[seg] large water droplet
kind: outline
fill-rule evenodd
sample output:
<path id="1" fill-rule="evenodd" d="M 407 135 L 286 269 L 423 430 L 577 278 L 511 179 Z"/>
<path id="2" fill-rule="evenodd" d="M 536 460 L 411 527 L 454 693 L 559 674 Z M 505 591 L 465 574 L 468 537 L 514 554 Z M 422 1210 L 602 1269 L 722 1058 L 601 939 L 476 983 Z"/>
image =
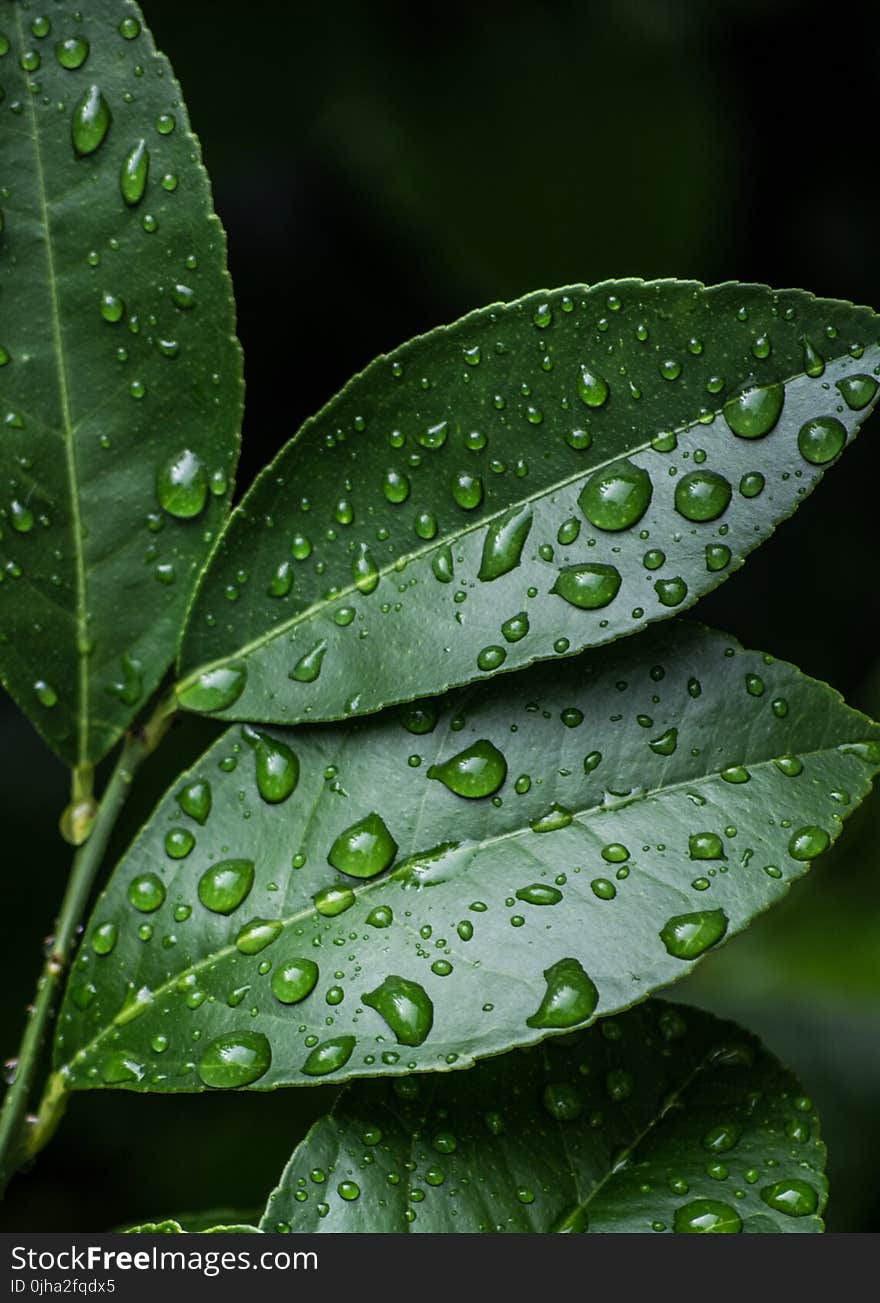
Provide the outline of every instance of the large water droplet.
<path id="1" fill-rule="evenodd" d="M 145 139 L 141 139 L 136 143 L 123 160 L 119 178 L 120 190 L 125 203 L 130 206 L 138 205 L 145 192 L 148 177 L 150 158 Z"/>
<path id="2" fill-rule="evenodd" d="M 281 1004 L 294 1004 L 300 1002 L 308 996 L 314 988 L 318 980 L 319 974 L 318 966 L 312 960 L 305 958 L 294 958 L 278 964 L 272 976 L 271 987 L 274 996 Z"/>
<path id="3" fill-rule="evenodd" d="M 734 1208 L 720 1201 L 709 1199 L 696 1199 L 676 1209 L 673 1220 L 673 1233 L 740 1233 L 742 1229 L 742 1220 Z"/>
<path id="4" fill-rule="evenodd" d="M 156 487 L 158 501 L 163 509 L 176 518 L 186 519 L 198 516 L 204 508 L 208 492 L 208 477 L 202 462 L 197 454 L 188 449 L 183 449 L 172 456 L 157 472 Z"/>
<path id="5" fill-rule="evenodd" d="M 507 763 L 502 753 L 487 739 L 482 738 L 443 764 L 431 766 L 428 770 L 428 778 L 438 780 L 456 795 L 470 799 L 478 799 L 492 795 L 502 786 L 507 774 Z"/>
<path id="6" fill-rule="evenodd" d="M 576 958 L 564 958 L 544 971 L 546 990 L 536 1013 L 527 1019 L 527 1026 L 535 1028 L 565 1028 L 575 1026 L 591 1017 L 598 1003 L 598 991 L 590 978 Z"/>
<path id="7" fill-rule="evenodd" d="M 349 876 L 361 879 L 372 878 L 384 870 L 393 862 L 398 846 L 381 817 L 376 813 L 371 813 L 346 829 L 337 837 L 328 853 L 328 860 L 332 867 Z"/>
<path id="8" fill-rule="evenodd" d="M 799 1217 L 811 1215 L 817 1211 L 819 1199 L 816 1189 L 808 1183 L 800 1179 L 783 1179 L 761 1189 L 761 1198 L 767 1205 L 777 1211 L 793 1217 Z"/>
<path id="9" fill-rule="evenodd" d="M 563 898 L 563 893 L 553 886 L 547 883 L 534 883 L 515 891 L 516 898 L 526 903 L 538 906 L 550 906 L 559 903 Z"/>
<path id="10" fill-rule="evenodd" d="M 355 1047 L 355 1036 L 345 1035 L 325 1041 L 312 1050 L 303 1064 L 302 1071 L 309 1076 L 323 1076 L 340 1070 L 348 1061 Z"/>
<path id="11" fill-rule="evenodd" d="M 581 492 L 578 501 L 587 520 L 597 528 L 613 532 L 629 528 L 641 519 L 650 504 L 653 491 L 652 481 L 647 471 L 628 460 L 622 460 L 593 474 Z"/>
<path id="12" fill-rule="evenodd" d="M 592 408 L 602 407 L 609 397 L 609 387 L 607 382 L 601 375 L 584 365 L 580 368 L 577 379 L 577 388 L 579 396 L 585 405 Z"/>
<path id="13" fill-rule="evenodd" d="M 376 989 L 363 995 L 363 1002 L 378 1012 L 394 1034 L 398 1043 L 410 1046 L 418 1046 L 424 1042 L 432 1028 L 434 1012 L 433 1003 L 427 993 L 419 984 L 397 975 L 389 975 Z"/>
<path id="14" fill-rule="evenodd" d="M 671 956 L 684 960 L 695 959 L 721 940 L 727 932 L 728 920 L 723 910 L 716 909 L 680 915 L 670 918 L 661 930 L 659 934 L 667 951 Z"/>
<path id="15" fill-rule="evenodd" d="M 84 156 L 92 154 L 100 147 L 108 132 L 112 119 L 110 107 L 97 85 L 92 85 L 84 93 L 74 108 L 71 123 L 71 136 L 74 149 L 77 155 Z"/>
<path id="16" fill-rule="evenodd" d="M 855 411 L 861 411 L 871 403 L 877 393 L 878 383 L 873 377 L 866 375 L 853 375 L 839 380 L 836 385 L 848 407 Z"/>
<path id="17" fill-rule="evenodd" d="M 204 825 L 210 813 L 212 802 L 212 795 L 210 785 L 207 781 L 198 780 L 182 788 L 176 795 L 176 800 L 182 811 L 200 824 Z"/>
<path id="18" fill-rule="evenodd" d="M 135 909 L 142 913 L 152 913 L 159 909 L 164 902 L 166 895 L 165 887 L 161 880 L 155 873 L 145 873 L 133 879 L 127 890 L 127 896 L 129 901 Z"/>
<path id="19" fill-rule="evenodd" d="M 606 607 L 617 594 L 621 585 L 621 575 L 614 566 L 596 563 L 564 567 L 560 570 L 550 592 L 559 596 L 578 609 L 592 610 Z"/>
<path id="20" fill-rule="evenodd" d="M 846 427 L 835 417 L 826 416 L 816 418 L 805 423 L 801 428 L 798 435 L 798 448 L 805 460 L 814 465 L 825 465 L 834 459 L 842 450 L 846 442 L 847 434 Z"/>
<path id="21" fill-rule="evenodd" d="M 246 955 L 255 955 L 265 949 L 277 939 L 283 928 L 282 921 L 275 919 L 256 918 L 251 920 L 241 928 L 236 937 L 236 947 L 239 952 Z"/>
<path id="22" fill-rule="evenodd" d="M 78 37 L 71 37 L 58 42 L 55 47 L 57 61 L 64 69 L 75 70 L 81 67 L 87 59 L 90 48 L 89 43 L 86 39 Z"/>
<path id="23" fill-rule="evenodd" d="M 297 661 L 293 668 L 288 674 L 288 678 L 297 682 L 310 683 L 316 681 L 320 674 L 324 657 L 327 649 L 326 640 L 322 640 L 317 643 Z"/>
<path id="24" fill-rule="evenodd" d="M 816 858 L 827 850 L 830 844 L 830 837 L 826 830 L 817 826 L 804 826 L 794 832 L 789 840 L 788 853 L 794 859 L 800 861 L 809 861 Z"/>
<path id="25" fill-rule="evenodd" d="M 288 745 L 264 734 L 260 736 L 255 749 L 255 768 L 257 788 L 264 801 L 271 804 L 277 804 L 286 800 L 296 788 L 299 778 L 300 768 L 297 756 Z"/>
<path id="26" fill-rule="evenodd" d="M 213 865 L 202 874 L 198 884 L 198 895 L 202 904 L 212 912 L 226 915 L 230 914 L 241 905 L 252 889 L 255 875 L 255 866 L 253 861 L 245 859 L 228 859 Z"/>
<path id="27" fill-rule="evenodd" d="M 271 1046 L 266 1036 L 256 1031 L 230 1032 L 217 1038 L 206 1047 L 199 1061 L 198 1075 L 206 1086 L 221 1089 L 231 1089 L 249 1085 L 261 1078 L 269 1069 L 272 1059 Z"/>
<path id="28" fill-rule="evenodd" d="M 482 479 L 466 471 L 456 473 L 452 483 L 452 495 L 458 506 L 467 511 L 476 509 L 482 501 L 484 492 Z"/>
<path id="29" fill-rule="evenodd" d="M 777 424 L 783 408 L 785 397 L 784 386 L 780 383 L 762 386 L 750 381 L 725 403 L 723 410 L 725 419 L 732 433 L 742 438 L 754 439 L 766 436 Z"/>
<path id="30" fill-rule="evenodd" d="M 194 681 L 178 690 L 178 701 L 184 708 L 203 713 L 210 713 L 225 709 L 236 701 L 243 691 L 247 681 L 247 670 L 245 664 L 232 662 L 228 665 L 205 671 Z"/>
<path id="31" fill-rule="evenodd" d="M 352 562 L 352 577 L 355 585 L 362 594 L 369 595 L 374 591 L 379 583 L 380 575 L 379 570 L 366 544 L 360 543 L 359 549 Z"/>
<path id="32" fill-rule="evenodd" d="M 522 552 L 532 524 L 533 515 L 530 505 L 515 509 L 499 520 L 493 522 L 489 525 L 484 541 L 481 562 L 478 576 L 480 580 L 491 581 L 511 571 L 520 564 Z"/>
<path id="33" fill-rule="evenodd" d="M 732 491 L 730 483 L 721 475 L 706 469 L 701 469 L 687 474 L 678 481 L 675 491 L 675 508 L 687 521 L 702 522 L 715 520 L 725 511 L 731 499 Z"/>

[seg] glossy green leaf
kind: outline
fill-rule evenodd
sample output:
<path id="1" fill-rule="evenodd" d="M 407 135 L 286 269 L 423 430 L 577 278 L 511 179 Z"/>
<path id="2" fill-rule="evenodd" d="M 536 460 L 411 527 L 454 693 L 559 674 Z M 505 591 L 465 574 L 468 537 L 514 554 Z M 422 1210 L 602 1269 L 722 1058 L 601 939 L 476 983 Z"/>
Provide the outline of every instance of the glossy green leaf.
<path id="1" fill-rule="evenodd" d="M 398 1233 L 608 1232 L 612 1233 L 821 1232 L 827 1185 L 823 1174 L 825 1154 L 815 1110 L 794 1077 L 746 1032 L 694 1009 L 653 1001 L 584 1032 L 483 1064 L 463 1077 L 428 1083 L 413 1077 L 348 1087 L 331 1115 L 319 1121 L 295 1151 L 260 1224 L 264 1231 Z"/>
<path id="2" fill-rule="evenodd" d="M 182 704 L 223 716 L 280 723 L 348 717 L 616 638 L 685 608 L 724 580 L 815 485 L 876 402 L 880 330 L 873 312 L 795 292 L 733 283 L 705 289 L 693 282 L 627 280 L 538 294 L 478 311 L 376 360 L 302 429 L 261 476 L 234 513 L 198 589 L 181 649 Z"/>
<path id="3" fill-rule="evenodd" d="M 677 621 L 613 649 L 488 684 L 352 726 L 291 731 L 231 727 L 163 799 L 97 902 L 73 969 L 58 1025 L 55 1062 L 72 1088 L 111 1086 L 167 1092 L 254 1085 L 258 1088 L 455 1067 L 627 1007 L 690 970 L 695 959 L 777 900 L 833 839 L 880 767 L 880 727 L 845 706 L 837 694 L 781 662 L 739 648 L 726 636 Z M 281 803 L 260 794 L 260 748 L 275 751 L 277 773 L 297 759 L 297 785 Z"/>
<path id="4" fill-rule="evenodd" d="M 212 1234 L 249 1234 L 258 1233 L 257 1227 L 243 1223 L 223 1224 L 214 1224 L 217 1214 L 203 1214 L 190 1217 L 170 1218 L 155 1222 L 151 1222 L 125 1228 L 123 1233 L 164 1234 L 185 1234 L 189 1233 Z"/>
<path id="5" fill-rule="evenodd" d="M 225 515 L 237 452 L 243 384 L 223 232 L 212 210 L 208 181 L 169 62 L 157 53 L 137 7 L 128 0 L 79 0 L 39 10 L 16 0 L 0 0 L 3 182 L 0 257 L 3 322 L 0 332 L 0 469 L 0 676 L 55 750 L 70 764 L 91 764 L 109 749 L 157 684 L 171 660 L 195 576 Z"/>

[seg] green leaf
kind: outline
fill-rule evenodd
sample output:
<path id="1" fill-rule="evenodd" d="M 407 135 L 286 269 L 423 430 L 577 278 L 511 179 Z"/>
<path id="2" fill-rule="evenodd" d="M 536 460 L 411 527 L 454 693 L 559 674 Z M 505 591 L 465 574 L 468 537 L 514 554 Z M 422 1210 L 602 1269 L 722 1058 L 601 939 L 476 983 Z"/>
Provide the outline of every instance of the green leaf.
<path id="1" fill-rule="evenodd" d="M 91 764 L 110 748 L 154 689 L 171 660 L 195 576 L 225 515 L 238 447 L 243 382 L 223 232 L 213 210 L 208 182 L 171 67 L 154 46 L 137 7 L 128 0 L 96 0 L 52 5 L 48 19 L 14 0 L 0 0 L 1 72 L 5 96 L 0 134 L 4 178 L 0 270 L 4 309 L 0 345 L 0 459 L 4 488 L 0 508 L 0 672 L 3 682 L 55 750 L 70 764 Z"/>
<path id="2" fill-rule="evenodd" d="M 725 635 L 677 622 L 612 649 L 465 691 L 435 706 L 429 702 L 350 727 L 292 731 L 231 727 L 166 795 L 96 903 L 57 1024 L 56 1063 L 71 1088 L 113 1086 L 162 1092 L 253 1085 L 258 1088 L 455 1067 L 622 1009 L 689 971 L 700 954 L 780 898 L 838 832 L 880 766 L 880 727 L 846 707 L 837 694 L 783 663 L 740 649 Z"/>
<path id="3" fill-rule="evenodd" d="M 181 646 L 181 703 L 229 718 L 281 723 L 348 717 L 620 637 L 685 608 L 728 576 L 815 485 L 877 400 L 878 318 L 868 309 L 752 285 L 726 284 L 706 290 L 694 282 L 628 280 L 538 294 L 478 311 L 376 360 L 303 428 L 259 478 L 233 515 L 199 587 Z"/>
<path id="4" fill-rule="evenodd" d="M 397 1233 L 610 1232 L 821 1232 L 827 1186 L 823 1173 L 825 1157 L 816 1114 L 793 1075 L 746 1032 L 694 1009 L 653 1001 L 585 1032 L 483 1064 L 462 1078 L 361 1083 L 345 1091 L 332 1114 L 320 1120 L 296 1149 L 260 1224 L 264 1231 Z"/>
<path id="5" fill-rule="evenodd" d="M 258 1228 L 243 1222 L 235 1222 L 231 1224 L 214 1224 L 216 1217 L 221 1214 L 212 1212 L 162 1220 L 123 1228 L 122 1233 L 169 1234 L 195 1233 L 206 1234 L 248 1234 L 259 1233 Z"/>

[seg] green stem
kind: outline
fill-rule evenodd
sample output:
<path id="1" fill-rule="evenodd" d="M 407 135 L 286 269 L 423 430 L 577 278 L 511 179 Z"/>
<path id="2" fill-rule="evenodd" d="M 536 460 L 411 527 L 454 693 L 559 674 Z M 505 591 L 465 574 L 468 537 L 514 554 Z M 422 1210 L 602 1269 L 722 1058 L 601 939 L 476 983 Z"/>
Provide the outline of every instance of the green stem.
<path id="1" fill-rule="evenodd" d="M 27 1110 L 56 996 L 71 959 L 77 932 L 102 861 L 109 839 L 124 804 L 136 770 L 158 744 L 171 722 L 173 707 L 166 698 L 160 704 L 149 722 L 141 729 L 128 735 L 103 795 L 87 841 L 76 851 L 49 953 L 40 976 L 17 1058 L 15 1075 L 7 1091 L 0 1114 L 0 1198 L 18 1167 L 48 1141 L 60 1118 L 67 1098 L 57 1073 L 50 1076 L 44 1100 L 29 1136 Z"/>

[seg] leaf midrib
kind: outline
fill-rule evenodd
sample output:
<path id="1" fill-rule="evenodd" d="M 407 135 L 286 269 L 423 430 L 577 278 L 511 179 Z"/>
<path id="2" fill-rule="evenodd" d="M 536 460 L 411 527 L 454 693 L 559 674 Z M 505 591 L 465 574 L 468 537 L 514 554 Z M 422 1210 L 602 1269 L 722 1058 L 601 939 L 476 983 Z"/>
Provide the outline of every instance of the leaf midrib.
<path id="1" fill-rule="evenodd" d="M 234 942 L 214 951 L 170 977 L 150 992 L 150 999 L 145 1008 L 145 1014 L 155 1002 L 170 992 L 185 977 L 196 974 L 239 952 Z M 710 773 L 646 790 L 632 800 L 631 804 L 720 780 L 718 770 Z M 67 1076 L 76 1064 L 90 1054 L 110 1032 L 130 1019 L 118 1024 L 118 1013 L 85 1045 L 57 1070 Z M 469 843 L 469 847 L 477 852 L 515 837 L 523 836 L 531 828 L 526 826 Z M 358 886 L 350 886 L 356 903 L 373 890 L 382 887 L 394 878 L 394 869 Z M 283 932 L 295 924 L 306 921 L 318 915 L 318 911 L 313 904 L 281 921 Z M 605 807 L 594 804 L 573 814 L 572 823 L 582 824 L 585 819 L 604 813 Z M 842 742 L 797 753 L 803 757 L 820 756 L 858 739 L 847 739 Z M 774 763 L 776 756 L 747 762 L 751 770 L 765 769 Z"/>
<path id="2" fill-rule="evenodd" d="M 488 526 L 507 515 L 513 509 L 521 509 L 564 490 L 587 476 L 591 476 L 624 458 L 649 451 L 653 436 L 644 442 L 628 448 L 513 502 L 484 517 L 453 532 L 434 539 L 419 548 L 399 555 L 383 566 L 378 567 L 379 581 L 445 546 L 454 545 L 471 533 Z M 322 598 L 300 612 L 277 624 L 242 646 L 212 661 L 199 664 L 178 683 L 178 691 L 190 685 L 200 676 L 233 660 L 246 658 L 299 625 L 322 613 L 342 600 L 359 592 L 353 581 L 347 586 L 336 590 L 332 598 Z M 257 488 L 260 481 L 272 472 L 277 461 L 311 432 L 320 417 L 311 417 L 273 463 L 266 467 L 243 501 L 235 510 L 217 544 L 216 555 L 234 523 L 248 506 L 247 499 Z M 675 436 L 691 432 L 704 423 L 697 418 L 669 430 Z M 190 608 L 192 612 L 211 568 L 212 555 L 203 571 Z M 798 371 L 777 382 L 785 386 L 805 377 L 806 371 Z M 722 415 L 726 401 L 712 410 L 715 420 Z M 845 354 L 835 354 L 825 366 L 840 360 Z"/>
<path id="3" fill-rule="evenodd" d="M 75 563 L 76 607 L 75 611 L 78 700 L 76 712 L 77 750 L 77 767 L 86 765 L 88 755 L 89 705 L 88 663 L 83 648 L 88 644 L 86 579 L 81 510 L 73 424 L 71 418 L 67 372 L 60 313 L 49 207 L 33 92 L 28 90 L 25 74 L 25 95 L 31 124 L 36 178 L 42 225 L 45 231 L 45 245 L 50 303 L 50 312 L 62 424 L 61 432 L 70 492 L 71 530 Z M 19 48 L 23 50 L 25 45 L 21 6 L 16 6 L 16 24 Z"/>

